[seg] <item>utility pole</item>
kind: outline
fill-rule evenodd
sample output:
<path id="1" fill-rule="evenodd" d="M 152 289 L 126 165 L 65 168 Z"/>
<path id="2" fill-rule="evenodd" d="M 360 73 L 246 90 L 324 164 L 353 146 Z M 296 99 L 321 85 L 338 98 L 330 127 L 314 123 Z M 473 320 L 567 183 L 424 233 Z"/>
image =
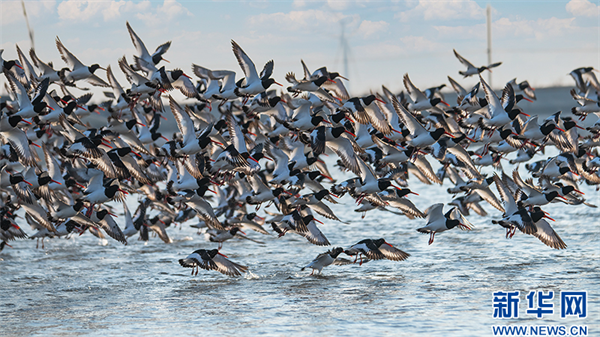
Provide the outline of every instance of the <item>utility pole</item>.
<path id="1" fill-rule="evenodd" d="M 488 3 L 486 11 L 487 23 L 487 59 L 488 65 L 492 64 L 492 30 L 491 9 L 492 9 L 490 4 Z M 488 70 L 488 82 L 490 87 L 494 87 L 492 85 L 492 72 Z"/>

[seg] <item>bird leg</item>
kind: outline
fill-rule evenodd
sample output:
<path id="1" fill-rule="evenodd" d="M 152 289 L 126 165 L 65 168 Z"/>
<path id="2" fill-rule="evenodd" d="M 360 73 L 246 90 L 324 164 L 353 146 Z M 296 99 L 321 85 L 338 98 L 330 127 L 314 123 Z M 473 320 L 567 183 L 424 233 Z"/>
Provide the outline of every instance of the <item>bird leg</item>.
<path id="1" fill-rule="evenodd" d="M 430 233 L 430 239 L 428 244 L 431 245 L 434 241 L 435 234 L 436 232 L 434 231 Z"/>
<path id="2" fill-rule="evenodd" d="M 42 238 L 42 249 L 44 249 L 44 239 L 46 238 Z"/>
<path id="3" fill-rule="evenodd" d="M 314 269 L 312 269 L 310 276 L 312 276 L 314 272 Z"/>
<path id="4" fill-rule="evenodd" d="M 39 238 L 37 238 L 36 245 L 36 249 L 38 249 L 39 245 Z"/>
<path id="5" fill-rule="evenodd" d="M 362 259 L 362 255 L 359 254 L 360 258 L 360 261 L 359 266 L 362 266 L 363 260 Z"/>

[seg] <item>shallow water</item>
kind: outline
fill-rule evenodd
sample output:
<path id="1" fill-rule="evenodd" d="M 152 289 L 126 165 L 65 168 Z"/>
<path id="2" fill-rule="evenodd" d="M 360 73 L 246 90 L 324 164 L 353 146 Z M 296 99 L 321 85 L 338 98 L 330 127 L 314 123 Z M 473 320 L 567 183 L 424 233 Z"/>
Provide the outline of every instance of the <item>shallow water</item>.
<path id="1" fill-rule="evenodd" d="M 35 249 L 35 241 L 13 241 L 13 249 L 7 247 L 0 255 L 0 280 L 4 290 L 0 311 L 2 318 L 2 335 L 169 334 L 177 331 L 194 335 L 219 334 L 320 334 L 349 335 L 358 330 L 387 335 L 410 335 L 417 332 L 435 335 L 491 335 L 491 324 L 587 324 L 591 333 L 598 330 L 599 251 L 598 240 L 598 210 L 584 206 L 549 205 L 543 208 L 557 220 L 552 225 L 569 247 L 562 251 L 551 250 L 533 237 L 519 233 L 511 240 L 504 239 L 504 229 L 490 223 L 500 213 L 487 205 L 488 217 L 469 216 L 476 228 L 470 232 L 455 230 L 439 234 L 431 246 L 427 245 L 428 237 L 414 230 L 425 223 L 419 219 L 411 220 L 388 212 L 372 211 L 362 220 L 349 197 L 345 197 L 332 209 L 346 224 L 326 220 L 320 227 L 334 246 L 348 246 L 364 238 L 384 238 L 412 255 L 406 262 L 374 261 L 363 265 L 331 266 L 323 270 L 323 276 L 309 277 L 310 272 L 298 270 L 326 248 L 311 245 L 303 238 L 289 234 L 281 238 L 253 233 L 249 235 L 266 243 L 262 245 L 245 240 L 227 241 L 221 251 L 235 261 L 249 266 L 251 272 L 241 279 L 230 278 L 215 272 L 200 271 L 199 276 L 189 276 L 190 270 L 180 267 L 177 261 L 196 249 L 214 247 L 188 226 L 196 221 L 191 220 L 180 229 L 171 227 L 168 232 L 174 242 L 168 245 L 153 237 L 146 245 L 132 237 L 126 247 L 112 240 L 105 245 L 89 234 L 66 239 L 46 240 L 45 249 Z M 522 314 L 520 319 L 501 321 L 493 319 L 492 293 L 500 290 L 521 291 L 521 312 L 526 309 L 525 296 L 529 290 L 555 290 L 555 314 L 540 320 Z M 558 293 L 562 291 L 588 290 L 588 319 L 560 319 Z M 411 187 L 421 195 L 410 197 L 421 210 L 436 202 L 447 202 L 451 200 L 444 190 L 448 186 L 427 186 L 412 180 Z M 583 185 L 588 201 L 599 204 L 599 193 Z"/>
<path id="2" fill-rule="evenodd" d="M 350 197 L 345 197 L 331 209 L 347 224 L 322 219 L 326 224 L 319 226 L 333 245 L 346 247 L 365 238 L 383 238 L 412 255 L 406 262 L 374 261 L 363 265 L 333 266 L 324 269 L 320 277 L 299 269 L 328 248 L 313 246 L 301 237 L 290 234 L 280 238 L 247 232 L 250 237 L 266 242 L 262 245 L 245 240 L 233 240 L 225 243 L 222 252 L 234 261 L 249 266 L 250 273 L 238 279 L 202 270 L 198 276 L 190 276 L 190 270 L 179 267 L 178 260 L 198 248 L 216 248 L 188 226 L 196 220 L 189 220 L 182 228 L 171 228 L 167 231 L 174 242 L 168 245 L 153 237 L 146 245 L 132 237 L 126 247 L 112 240 L 101 242 L 90 234 L 64 239 L 46 240 L 44 249 L 35 249 L 35 240 L 19 240 L 0 253 L 0 283 L 3 287 L 0 309 L 0 335 L 20 336 L 31 335 L 152 335 L 182 333 L 193 335 L 265 334 L 270 335 L 355 335 L 357 331 L 368 331 L 369 335 L 412 335 L 416 334 L 475 336 L 492 335 L 491 325 L 588 325 L 589 335 L 597 335 L 600 328 L 599 308 L 600 280 L 599 209 L 553 204 L 543 207 L 557 221 L 551 224 L 568 246 L 567 250 L 557 251 L 545 246 L 535 238 L 518 232 L 511 240 L 505 239 L 505 230 L 490 221 L 501 217 L 498 211 L 484 203 L 489 216 L 470 215 L 469 220 L 476 226 L 472 232 L 453 230 L 437 235 L 433 245 L 427 245 L 428 236 L 416 232 L 425 222 L 421 219 L 411 220 L 388 212 L 370 211 L 363 220 Z M 588 319 L 560 319 L 559 291 L 588 290 Z M 500 290 L 521 292 L 520 318 L 500 321 L 493 318 L 492 293 Z M 554 314 L 540 319 L 524 314 L 527 307 L 525 295 L 532 290 L 555 290 Z M 409 186 L 421 195 L 409 197 L 422 210 L 437 202 L 448 202 L 453 198 L 445 192 L 449 182 L 440 187 L 424 185 L 412 178 Z M 588 201 L 600 205 L 600 194 L 591 187 L 582 185 Z M 348 177 L 336 172 L 330 163 L 330 170 L 336 179 Z M 134 210 L 138 202 L 129 199 L 130 209 Z M 505 166 L 507 174 L 513 168 Z"/>

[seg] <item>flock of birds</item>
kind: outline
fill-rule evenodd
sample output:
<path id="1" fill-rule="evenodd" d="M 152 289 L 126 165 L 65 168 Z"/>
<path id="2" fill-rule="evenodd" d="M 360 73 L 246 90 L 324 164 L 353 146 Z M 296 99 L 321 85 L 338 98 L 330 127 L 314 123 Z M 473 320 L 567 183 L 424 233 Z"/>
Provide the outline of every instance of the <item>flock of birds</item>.
<path id="1" fill-rule="evenodd" d="M 499 98 L 480 75 L 501 63 L 477 68 L 454 50 L 454 54 L 467 69 L 459 73 L 465 77 L 479 76 L 479 83 L 469 90 L 447 77 L 458 96 L 456 104 L 445 103 L 441 86 L 422 91 L 405 75 L 403 81 L 406 91 L 396 95 L 386 88 L 363 97 L 351 97 L 343 84 L 344 77 L 323 67 L 311 73 L 302 61 L 304 76 L 299 80 L 293 72 L 284 77 L 291 85 L 278 93 L 270 87 L 275 84 L 272 59 L 258 73 L 254 63 L 234 40 L 231 48 L 245 76 L 236 81 L 236 72 L 191 65 L 198 82 L 179 69 L 169 70 L 159 65 L 171 45 L 168 41 L 151 54 L 128 23 L 127 28 L 136 51 L 131 64 L 124 55 L 117 63 L 129 82 L 127 88 L 118 83 L 110 66 L 85 65 L 56 38 L 56 46 L 67 67 L 59 70 L 39 59 L 33 48 L 27 56 L 17 47 L 18 60 L 0 60 L 11 99 L 1 103 L 0 127 L 1 151 L 0 208 L 2 249 L 10 240 L 29 238 L 50 238 L 80 235 L 87 231 L 103 239 L 106 235 L 124 244 L 134 234 L 146 242 L 152 232 L 167 244 L 171 241 L 166 230 L 196 217 L 207 240 L 218 244 L 219 249 L 199 249 L 178 262 L 197 274 L 200 268 L 238 277 L 249 268 L 231 261 L 219 251 L 224 242 L 235 237 L 253 240 L 244 231 L 302 236 L 311 244 L 327 247 L 331 243 L 319 228 L 320 218 L 341 222 L 329 206 L 346 194 L 355 200 L 363 216 L 374 208 L 425 221 L 419 232 L 429 234 L 429 245 L 437 234 L 455 228 L 470 230 L 474 226 L 465 218 L 472 212 L 484 217 L 487 213 L 481 205 L 485 201 L 500 212 L 493 222 L 506 229 L 506 238 L 512 238 L 517 229 L 558 250 L 567 246 L 550 225 L 550 215 L 540 208 L 551 202 L 597 207 L 586 202 L 578 184 L 598 185 L 600 122 L 589 128 L 587 136 L 580 135 L 576 119 L 558 112 L 543 120 L 528 115 L 517 104 L 522 100 L 536 100 L 535 91 L 527 82 L 509 81 Z M 365 239 L 347 248 L 337 247 L 319 255 L 305 267 L 320 272 L 325 266 L 385 259 L 402 262 L 410 255 L 382 239 Z M 600 111 L 599 84 L 592 68 L 579 68 L 570 73 L 577 84 L 571 95 L 580 104 L 571 111 L 577 119 Z M 407 187 L 410 174 L 426 184 L 441 184 L 447 179 L 452 183 L 450 209 L 439 203 L 420 211 L 407 197 L 415 193 Z M 356 176 L 343 182 L 335 181 L 322 157 L 329 151 L 339 157 L 335 166 Z M 111 89 L 93 103 L 91 93 L 77 97 L 70 92 L 83 82 Z M 517 156 L 510 163 L 524 163 L 531 176 L 523 180 L 517 171 L 503 172 L 502 159 L 515 151 Z M 176 133 L 163 135 L 159 130 L 165 111 L 167 103 L 179 127 Z M 557 148 L 561 154 L 531 163 L 531 159 L 550 145 Z M 29 236 L 19 227 L 17 211 L 22 207 L 25 220 L 36 232 Z M 122 202 L 125 228 L 117 226 L 113 200 Z M 137 194 L 139 205 L 133 213 L 127 208 L 126 195 Z M 192 104 L 180 104 L 168 92 L 178 89 Z M 481 174 L 481 167 L 496 167 L 494 175 Z M 429 161 L 438 161 L 442 167 L 435 173 Z M 102 119 L 101 128 L 91 127 L 92 119 Z M 255 214 L 263 204 L 267 218 Z M 98 75 L 98 69 L 105 70 L 107 82 Z M 355 260 L 341 258 L 342 252 Z"/>

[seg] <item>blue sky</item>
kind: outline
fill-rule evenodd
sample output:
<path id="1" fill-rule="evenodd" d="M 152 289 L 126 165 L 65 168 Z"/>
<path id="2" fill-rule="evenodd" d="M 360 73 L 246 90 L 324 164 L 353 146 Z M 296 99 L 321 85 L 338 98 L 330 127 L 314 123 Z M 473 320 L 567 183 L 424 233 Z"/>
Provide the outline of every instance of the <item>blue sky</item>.
<path id="1" fill-rule="evenodd" d="M 486 49 L 485 9 L 489 2 L 473 1 L 290 1 L 147 1 L 49 1 L 25 1 L 35 37 L 36 52 L 42 60 L 54 62 L 55 68 L 64 67 L 54 44 L 55 35 L 85 64 L 112 65 L 118 79 L 124 84 L 125 78 L 117 68 L 117 59 L 126 54 L 131 61 L 134 49 L 124 24 L 127 19 L 150 50 L 171 39 L 174 43 L 164 58 L 191 74 L 191 62 L 213 69 L 234 69 L 241 78 L 241 71 L 231 50 L 230 39 L 236 40 L 260 68 L 268 60 L 275 59 L 275 80 L 284 83 L 284 74 L 291 71 L 301 74 L 301 57 L 312 70 L 325 65 L 331 70 L 337 70 L 350 79 L 351 94 L 360 94 L 369 90 L 378 90 L 383 83 L 395 92 L 402 89 L 402 74 L 409 73 L 415 85 L 423 88 L 446 83 L 448 74 L 468 87 L 476 82 L 474 78 L 462 80 L 458 72 L 462 67 L 452 52 L 453 48 L 477 66 L 487 62 Z M 533 86 L 572 85 L 572 80 L 567 75 L 572 69 L 583 66 L 600 68 L 599 1 L 574 0 L 570 1 L 492 1 L 493 15 L 493 61 L 502 61 L 503 65 L 492 73 L 494 86 L 499 87 L 512 78 L 527 79 Z M 0 47 L 5 49 L 3 58 L 16 59 L 15 42 L 27 51 L 30 46 L 20 1 L 3 0 L 0 4 L 2 14 Z M 351 51 L 349 74 L 344 74 L 340 38 L 342 22 L 346 24 L 346 35 Z"/>

